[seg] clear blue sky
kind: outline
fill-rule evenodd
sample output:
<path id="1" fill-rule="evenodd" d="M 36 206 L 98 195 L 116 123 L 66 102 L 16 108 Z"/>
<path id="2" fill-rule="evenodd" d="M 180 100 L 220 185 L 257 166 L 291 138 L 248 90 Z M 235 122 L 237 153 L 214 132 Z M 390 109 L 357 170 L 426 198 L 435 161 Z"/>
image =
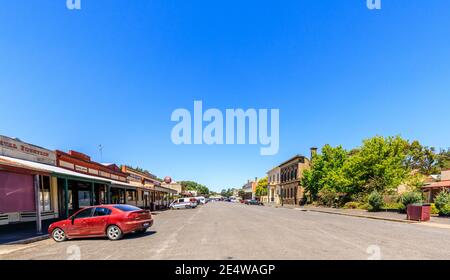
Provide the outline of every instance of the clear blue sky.
<path id="1" fill-rule="evenodd" d="M 288 1 L 260 0 L 191 0 L 82 0 L 82 11 L 66 10 L 65 0 L 2 0 L 0 10 L 0 133 L 53 149 L 72 149 L 86 153 L 99 160 L 98 143 L 104 146 L 103 161 L 142 166 L 161 177 L 169 175 L 176 180 L 195 180 L 217 190 L 227 187 L 242 186 L 247 179 L 264 176 L 267 170 L 298 153 L 308 155 L 310 146 L 321 146 L 327 143 L 351 148 L 360 145 L 361 139 L 377 135 L 401 135 L 409 139 L 416 139 L 427 145 L 445 148 L 450 147 L 450 0 L 382 0 L 382 11 L 367 10 L 364 0 L 292 0 Z M 170 140 L 170 132 L 174 124 L 170 120 L 171 112 L 178 107 L 192 108 L 194 100 L 202 100 L 206 108 L 280 108 L 280 152 L 275 156 L 263 157 L 259 155 L 259 146 L 175 146 Z"/>

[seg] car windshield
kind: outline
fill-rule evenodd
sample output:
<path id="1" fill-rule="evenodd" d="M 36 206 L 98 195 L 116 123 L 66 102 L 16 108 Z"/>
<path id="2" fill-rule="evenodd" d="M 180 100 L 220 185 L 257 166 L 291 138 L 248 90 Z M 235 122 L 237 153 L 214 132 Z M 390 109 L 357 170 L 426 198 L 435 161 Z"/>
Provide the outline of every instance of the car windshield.
<path id="1" fill-rule="evenodd" d="M 127 212 L 139 210 L 143 210 L 142 209 L 134 206 L 128 205 L 114 205 L 113 207 L 122 211 Z"/>

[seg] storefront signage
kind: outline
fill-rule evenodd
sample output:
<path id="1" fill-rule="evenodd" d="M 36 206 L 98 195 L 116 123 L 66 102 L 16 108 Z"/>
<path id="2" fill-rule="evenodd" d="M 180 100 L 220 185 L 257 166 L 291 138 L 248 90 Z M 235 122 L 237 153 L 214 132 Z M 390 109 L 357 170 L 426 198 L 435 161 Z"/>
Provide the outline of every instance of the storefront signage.
<path id="1" fill-rule="evenodd" d="M 59 166 L 66 168 L 71 169 L 73 170 L 74 168 L 74 164 L 70 163 L 65 161 L 59 160 Z"/>
<path id="2" fill-rule="evenodd" d="M 5 136 L 0 136 L 0 155 L 5 156 L 26 160 L 36 162 L 52 165 L 56 165 L 56 153 L 52 151 L 39 147 L 23 142 L 19 140 L 10 138 Z"/>
<path id="3" fill-rule="evenodd" d="M 98 170 L 89 168 L 89 173 L 95 175 L 99 175 L 99 171 Z"/>
<path id="4" fill-rule="evenodd" d="M 100 171 L 100 176 L 101 176 L 109 178 L 111 177 L 111 174 L 103 171 Z"/>
<path id="5" fill-rule="evenodd" d="M 76 165 L 75 166 L 75 170 L 81 172 L 87 173 L 88 172 L 88 168 L 82 166 Z"/>

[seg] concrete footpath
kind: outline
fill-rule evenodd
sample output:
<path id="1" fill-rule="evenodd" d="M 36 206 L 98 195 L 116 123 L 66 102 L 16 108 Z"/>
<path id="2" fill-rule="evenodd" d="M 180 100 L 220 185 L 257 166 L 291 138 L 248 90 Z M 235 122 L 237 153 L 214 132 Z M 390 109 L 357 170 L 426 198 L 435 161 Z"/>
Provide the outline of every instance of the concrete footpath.
<path id="1" fill-rule="evenodd" d="M 450 218 L 434 216 L 432 216 L 430 222 L 420 222 L 407 220 L 406 214 L 390 211 L 370 212 L 366 210 L 358 209 L 347 209 L 333 208 L 310 206 L 305 206 L 301 207 L 296 207 L 292 209 L 303 211 L 318 212 L 322 213 L 338 215 L 349 216 L 370 219 L 381 220 L 395 222 L 407 223 L 412 224 L 412 223 L 450 229 Z"/>
<path id="2" fill-rule="evenodd" d="M 17 224 L 12 224 L 0 226 L 0 245 L 26 244 L 42 240 L 48 238 L 47 230 L 50 224 L 56 220 L 46 220 L 42 222 L 42 233 L 36 233 L 36 222 L 29 222 Z"/>

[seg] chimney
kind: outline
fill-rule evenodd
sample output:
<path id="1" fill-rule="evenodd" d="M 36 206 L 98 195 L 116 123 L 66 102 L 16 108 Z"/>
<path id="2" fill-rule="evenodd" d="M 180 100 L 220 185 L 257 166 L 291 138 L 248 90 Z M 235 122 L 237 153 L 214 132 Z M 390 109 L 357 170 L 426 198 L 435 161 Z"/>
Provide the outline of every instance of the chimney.
<path id="1" fill-rule="evenodd" d="M 255 182 L 258 182 L 258 177 L 255 177 Z"/>
<path id="2" fill-rule="evenodd" d="M 318 148 L 316 147 L 311 147 L 310 150 L 311 151 L 310 160 L 312 160 L 314 156 L 318 155 L 317 154 L 317 152 Z"/>

